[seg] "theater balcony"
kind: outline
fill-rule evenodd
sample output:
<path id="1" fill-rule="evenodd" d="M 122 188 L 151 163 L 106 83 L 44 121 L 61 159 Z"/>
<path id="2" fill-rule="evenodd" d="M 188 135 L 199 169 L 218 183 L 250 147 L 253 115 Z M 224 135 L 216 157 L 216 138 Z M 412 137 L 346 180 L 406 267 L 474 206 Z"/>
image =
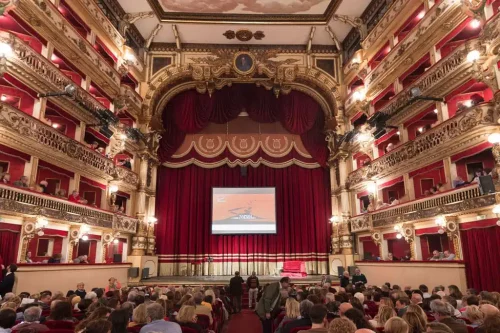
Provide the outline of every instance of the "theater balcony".
<path id="1" fill-rule="evenodd" d="M 444 214 L 465 214 L 470 211 L 476 211 L 496 204 L 496 199 L 495 194 L 490 194 L 482 195 L 477 185 L 472 185 L 466 187 L 460 188 L 437 194 L 433 196 L 411 201 L 372 212 L 352 217 L 349 220 L 352 232 L 357 232 L 370 231 L 377 228 L 384 228 L 391 227 L 397 224 L 409 222 L 418 222 L 427 219 L 431 219 Z"/>
<path id="2" fill-rule="evenodd" d="M 21 1 L 13 12 L 26 22 L 30 22 L 32 17 L 37 17 L 38 26 L 37 31 L 44 39 L 52 43 L 57 50 L 65 57 L 71 61 L 90 77 L 91 80 L 104 90 L 106 94 L 112 97 L 118 96 L 120 91 L 120 81 L 121 77 L 117 69 L 106 61 L 86 38 L 67 19 L 51 1 Z"/>
<path id="3" fill-rule="evenodd" d="M 127 233 L 135 233 L 139 220 L 122 214 L 116 214 L 112 212 L 72 202 L 62 199 L 40 193 L 11 186 L 0 184 L 0 210 L 9 215 L 15 215 L 42 216 L 60 223 L 77 223 L 86 224 L 92 226 L 105 228 Z"/>
<path id="4" fill-rule="evenodd" d="M 53 127 L 48 125 L 5 103 L 0 103 L 0 122 L 3 128 L 2 134 L 0 138 L 1 143 L 30 155 L 34 155 L 47 160 L 53 160 L 58 161 L 58 164 L 68 169 L 79 173 L 84 176 L 101 179 L 106 183 L 109 181 L 114 180 L 126 188 L 131 189 L 135 189 L 138 184 L 138 175 L 130 170 L 119 166 L 116 166 L 112 160 L 98 153 L 79 142 L 70 138 Z"/>
<path id="5" fill-rule="evenodd" d="M 400 145 L 384 155 L 372 161 L 368 164 L 348 174 L 347 182 L 352 190 L 362 190 L 367 183 L 375 181 L 382 183 L 392 178 L 401 176 L 407 172 L 438 161 L 484 143 L 489 135 L 499 130 L 496 124 L 497 116 L 494 111 L 494 105 L 490 103 L 482 103 L 458 114 L 453 117 L 422 133 L 413 140 Z"/>

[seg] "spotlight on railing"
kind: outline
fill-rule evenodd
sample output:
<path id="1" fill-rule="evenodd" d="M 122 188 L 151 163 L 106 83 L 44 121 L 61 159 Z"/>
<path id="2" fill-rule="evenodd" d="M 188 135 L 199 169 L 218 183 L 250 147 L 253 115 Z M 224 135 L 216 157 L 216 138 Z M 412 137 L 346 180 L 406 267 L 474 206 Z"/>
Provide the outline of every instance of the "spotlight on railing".
<path id="1" fill-rule="evenodd" d="M 76 91 L 76 86 L 72 84 L 69 84 L 65 86 L 64 91 L 60 92 L 50 92 L 42 94 L 40 94 L 36 95 L 40 98 L 47 97 L 49 97 L 68 96 L 69 97 L 73 96 Z"/>

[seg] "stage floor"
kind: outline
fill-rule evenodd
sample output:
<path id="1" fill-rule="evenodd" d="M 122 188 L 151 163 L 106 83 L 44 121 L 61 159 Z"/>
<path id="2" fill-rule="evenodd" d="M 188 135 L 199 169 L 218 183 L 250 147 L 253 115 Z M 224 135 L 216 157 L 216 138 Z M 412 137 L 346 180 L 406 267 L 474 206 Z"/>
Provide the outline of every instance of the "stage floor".
<path id="1" fill-rule="evenodd" d="M 194 286 L 207 285 L 228 285 L 232 276 L 161 276 L 142 280 L 137 285 L 155 286 L 182 285 Z M 311 275 L 303 278 L 291 278 L 292 283 L 303 285 L 320 283 L 323 275 Z M 261 285 L 278 281 L 281 279 L 281 276 L 258 276 Z M 332 276 L 332 285 L 339 285 L 339 279 Z M 246 282 L 247 276 L 241 276 Z"/>

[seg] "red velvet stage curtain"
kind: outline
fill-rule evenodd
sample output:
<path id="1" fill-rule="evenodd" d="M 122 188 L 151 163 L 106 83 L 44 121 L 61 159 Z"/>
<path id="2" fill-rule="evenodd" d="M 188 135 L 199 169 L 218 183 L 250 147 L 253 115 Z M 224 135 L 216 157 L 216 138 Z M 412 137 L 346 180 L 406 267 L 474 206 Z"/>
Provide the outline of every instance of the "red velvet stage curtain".
<path id="1" fill-rule="evenodd" d="M 231 168 L 227 166 L 210 169 L 206 169 L 193 165 L 178 169 L 169 169 L 161 166 L 158 173 L 158 190 L 156 206 L 156 216 L 159 220 L 156 230 L 157 247 L 159 255 L 177 255 L 183 258 L 192 255 L 222 254 L 225 262 L 236 261 L 267 261 L 276 261 L 302 259 L 301 255 L 308 254 L 312 261 L 325 261 L 325 256 L 329 251 L 331 230 L 328 219 L 331 215 L 329 172 L 323 168 L 307 169 L 294 165 L 280 169 L 263 166 L 248 169 L 247 177 L 240 176 L 240 168 Z M 211 187 L 251 187 L 266 186 L 276 187 L 277 235 L 211 235 Z M 314 257 L 317 252 L 323 257 L 318 260 Z M 183 262 L 191 261 L 186 258 Z"/>
<path id="2" fill-rule="evenodd" d="M 500 266 L 498 262 L 500 255 L 500 227 L 494 227 L 477 229 L 463 230 L 461 232 L 462 249 L 466 266 L 467 283 L 469 287 L 479 290 L 496 291 L 500 291 Z"/>
<path id="3" fill-rule="evenodd" d="M 3 259 L 4 266 L 6 266 L 17 261 L 17 248 L 19 233 L 8 231 L 0 231 L 0 255 Z"/>
<path id="4" fill-rule="evenodd" d="M 222 124 L 234 119 L 244 110 L 248 113 L 250 118 L 261 123 L 271 123 L 279 121 L 288 132 L 300 135 L 304 145 L 311 155 L 320 165 L 325 165 L 328 154 L 323 130 L 325 121 L 324 114 L 319 104 L 311 97 L 300 92 L 295 91 L 277 98 L 270 91 L 251 85 L 242 84 L 224 88 L 214 93 L 211 98 L 208 94 L 200 94 L 193 90 L 186 91 L 174 97 L 167 105 L 163 115 L 163 124 L 166 132 L 161 141 L 159 152 L 160 159 L 164 160 L 173 155 L 183 142 L 186 134 L 199 132 L 211 122 Z"/>

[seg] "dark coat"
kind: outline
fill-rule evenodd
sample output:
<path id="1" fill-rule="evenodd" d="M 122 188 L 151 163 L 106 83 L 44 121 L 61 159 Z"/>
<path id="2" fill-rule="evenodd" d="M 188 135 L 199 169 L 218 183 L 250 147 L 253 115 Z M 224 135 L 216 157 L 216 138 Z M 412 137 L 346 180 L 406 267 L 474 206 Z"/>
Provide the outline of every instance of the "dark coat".
<path id="1" fill-rule="evenodd" d="M 0 284 L 0 296 L 4 297 L 5 294 L 13 291 L 13 289 L 15 281 L 15 274 L 13 273 L 10 274 L 5 276 L 1 283 Z"/>
<path id="2" fill-rule="evenodd" d="M 244 281 L 241 276 L 236 276 L 231 278 L 229 287 L 231 296 L 241 296 L 243 293 L 243 289 L 242 285 L 244 282 Z"/>

